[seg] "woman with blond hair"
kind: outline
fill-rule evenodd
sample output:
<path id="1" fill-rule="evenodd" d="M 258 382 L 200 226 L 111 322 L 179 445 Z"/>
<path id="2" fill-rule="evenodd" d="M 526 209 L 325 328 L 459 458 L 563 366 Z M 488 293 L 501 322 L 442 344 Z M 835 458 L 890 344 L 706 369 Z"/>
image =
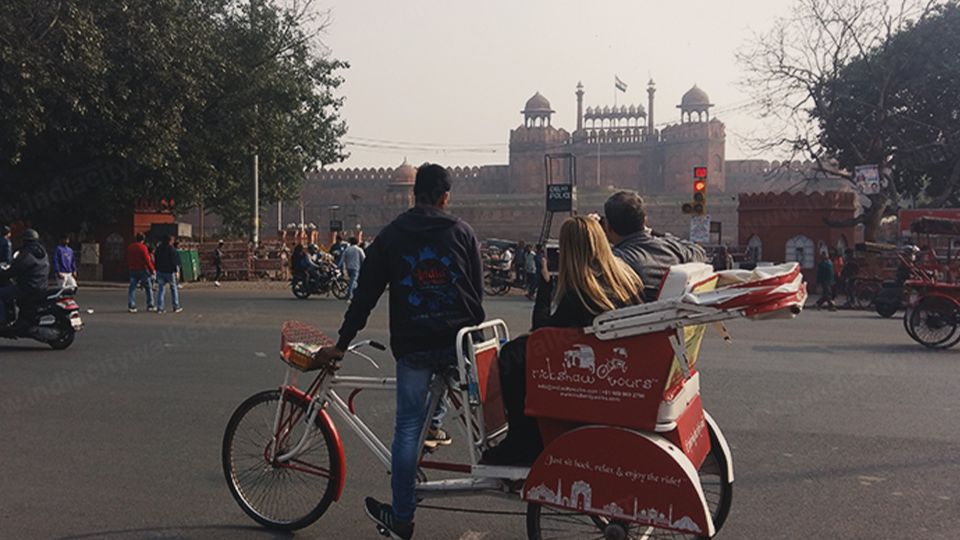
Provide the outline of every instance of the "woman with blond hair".
<path id="1" fill-rule="evenodd" d="M 542 268 L 533 317 L 533 330 L 543 327 L 583 327 L 591 325 L 594 318 L 601 313 L 624 306 L 642 303 L 643 285 L 639 277 L 622 261 L 614 256 L 602 228 L 597 220 L 591 217 L 578 216 L 566 220 L 561 227 L 559 242 L 559 271 L 554 284 L 544 264 Z M 498 358 L 500 381 L 510 430 L 499 445 L 484 452 L 483 463 L 502 465 L 528 465 L 536 459 L 543 447 L 536 421 L 524 415 L 525 385 L 525 359 L 527 336 L 522 336 L 504 345 Z"/>

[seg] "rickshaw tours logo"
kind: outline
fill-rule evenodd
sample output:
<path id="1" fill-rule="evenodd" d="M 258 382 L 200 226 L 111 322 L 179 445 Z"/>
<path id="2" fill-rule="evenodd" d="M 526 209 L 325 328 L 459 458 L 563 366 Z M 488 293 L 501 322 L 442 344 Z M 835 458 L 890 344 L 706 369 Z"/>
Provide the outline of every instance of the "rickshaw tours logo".
<path id="1" fill-rule="evenodd" d="M 592 347 L 582 344 L 575 344 L 572 348 L 564 352 L 560 371 L 553 371 L 550 358 L 546 358 L 546 369 L 532 369 L 531 374 L 534 379 L 554 382 L 593 385 L 599 382 L 605 382 L 608 386 L 636 390 L 651 390 L 659 380 L 658 378 L 630 378 L 626 376 L 628 369 L 627 361 L 628 355 L 625 348 L 618 347 L 613 349 L 614 357 L 606 359 L 603 363 L 598 364 L 595 353 Z"/>

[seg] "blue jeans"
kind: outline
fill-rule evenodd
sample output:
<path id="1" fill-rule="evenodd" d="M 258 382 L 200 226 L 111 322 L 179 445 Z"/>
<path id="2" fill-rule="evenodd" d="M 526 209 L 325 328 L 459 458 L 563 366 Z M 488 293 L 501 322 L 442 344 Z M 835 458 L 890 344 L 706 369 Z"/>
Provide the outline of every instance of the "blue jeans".
<path id="1" fill-rule="evenodd" d="M 359 269 L 354 269 L 348 268 L 347 271 L 349 282 L 347 296 L 348 300 L 352 300 L 354 291 L 356 287 Z"/>
<path id="2" fill-rule="evenodd" d="M 151 274 L 147 271 L 130 271 L 130 281 L 128 291 L 128 306 L 131 310 L 136 308 L 136 290 L 138 286 L 142 284 L 145 288 L 146 292 L 146 300 L 148 308 L 154 307 L 153 291 L 150 279 Z"/>
<path id="3" fill-rule="evenodd" d="M 165 289 L 167 284 L 169 284 L 171 288 L 171 294 L 173 305 L 175 310 L 180 308 L 180 303 L 176 277 L 176 273 L 168 273 L 158 272 L 157 276 L 158 284 L 158 292 L 157 307 L 158 311 L 163 311 L 165 308 Z"/>
<path id="4" fill-rule="evenodd" d="M 415 487 L 417 466 L 421 455 L 420 437 L 428 412 L 430 383 L 437 370 L 431 367 L 419 367 L 410 361 L 410 356 L 421 356 L 425 353 L 415 353 L 414 355 L 397 357 L 396 366 L 397 405 L 391 467 L 392 507 L 395 519 L 400 522 L 413 522 L 416 505 Z M 445 409 L 441 400 L 441 406 L 435 413 L 432 421 L 433 427 L 438 427 Z M 450 354 L 452 349 L 436 351 L 437 354 Z M 453 355 L 450 365 L 456 360 Z"/>

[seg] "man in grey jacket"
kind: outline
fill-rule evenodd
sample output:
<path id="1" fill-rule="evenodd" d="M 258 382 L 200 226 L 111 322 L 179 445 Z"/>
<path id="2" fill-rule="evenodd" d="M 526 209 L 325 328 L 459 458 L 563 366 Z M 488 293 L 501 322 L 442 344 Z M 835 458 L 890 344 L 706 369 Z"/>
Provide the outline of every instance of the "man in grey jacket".
<path id="1" fill-rule="evenodd" d="M 611 196 L 604 205 L 604 214 L 603 225 L 609 241 L 613 244 L 613 254 L 623 260 L 632 268 L 643 281 L 645 301 L 656 301 L 662 280 L 670 266 L 692 262 L 707 262 L 707 255 L 701 246 L 674 236 L 655 232 L 647 226 L 645 209 L 643 199 L 638 193 L 630 191 L 621 191 Z"/>

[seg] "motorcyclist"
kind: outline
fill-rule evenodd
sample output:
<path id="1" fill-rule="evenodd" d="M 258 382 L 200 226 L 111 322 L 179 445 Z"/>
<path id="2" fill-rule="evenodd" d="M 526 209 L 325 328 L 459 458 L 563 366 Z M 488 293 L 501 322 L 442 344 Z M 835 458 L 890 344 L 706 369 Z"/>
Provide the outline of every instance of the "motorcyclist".
<path id="1" fill-rule="evenodd" d="M 7 323 L 7 309 L 19 300 L 29 300 L 46 291 L 50 269 L 50 263 L 46 251 L 39 242 L 39 235 L 34 229 L 25 229 L 21 236 L 21 248 L 14 258 L 9 268 L 5 270 L 0 270 L 0 284 L 12 279 L 16 283 L 0 286 L 0 324 Z"/>
<path id="2" fill-rule="evenodd" d="M 305 270 L 309 281 L 312 285 L 321 282 L 321 267 L 318 261 L 318 257 L 319 249 L 317 245 L 311 243 L 307 249 L 307 253 L 304 259 Z"/>

